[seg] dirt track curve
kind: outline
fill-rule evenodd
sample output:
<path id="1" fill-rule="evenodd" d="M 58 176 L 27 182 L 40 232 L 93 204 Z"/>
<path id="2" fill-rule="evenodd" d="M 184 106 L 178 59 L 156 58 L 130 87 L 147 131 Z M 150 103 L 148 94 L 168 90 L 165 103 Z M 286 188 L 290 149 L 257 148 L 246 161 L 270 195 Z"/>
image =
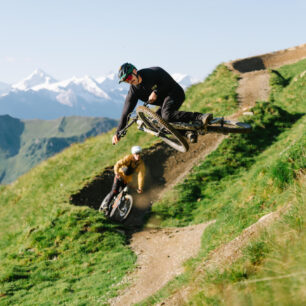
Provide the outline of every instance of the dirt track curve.
<path id="1" fill-rule="evenodd" d="M 163 286 L 177 274 L 182 272 L 182 263 L 188 258 L 196 255 L 200 247 L 200 238 L 207 224 L 184 228 L 160 229 L 141 230 L 153 203 L 162 197 L 163 193 L 174 185 L 183 180 L 190 170 L 210 153 L 215 150 L 226 136 L 215 134 L 210 134 L 200 137 L 197 144 L 190 145 L 190 150 L 186 153 L 179 153 L 163 143 L 158 144 L 144 152 L 144 158 L 148 171 L 146 186 L 151 186 L 141 196 L 137 196 L 135 205 L 130 216 L 125 223 L 125 227 L 130 229 L 131 239 L 131 246 L 138 256 L 136 271 L 129 276 L 128 280 L 132 285 L 119 295 L 120 296 L 109 302 L 113 305 L 130 305 L 151 295 Z M 240 76 L 238 96 L 240 106 L 239 111 L 230 117 L 238 118 L 243 112 L 247 112 L 258 100 L 267 101 L 269 93 L 269 74 L 267 70 L 296 62 L 306 57 L 306 44 L 297 47 L 258 56 L 242 59 L 227 63 L 227 67 Z M 75 205 L 85 205 L 97 209 L 104 197 L 111 188 L 113 177 L 112 165 L 81 191 L 71 197 L 71 203 Z M 188 244 L 194 246 L 181 256 L 177 250 L 186 243 L 186 234 L 188 238 Z M 222 251 L 218 251 L 218 256 L 225 256 L 226 248 Z M 193 234 L 189 235 L 192 229 Z M 149 280 L 150 285 L 146 284 Z M 165 268 L 169 266 L 174 268 Z"/>

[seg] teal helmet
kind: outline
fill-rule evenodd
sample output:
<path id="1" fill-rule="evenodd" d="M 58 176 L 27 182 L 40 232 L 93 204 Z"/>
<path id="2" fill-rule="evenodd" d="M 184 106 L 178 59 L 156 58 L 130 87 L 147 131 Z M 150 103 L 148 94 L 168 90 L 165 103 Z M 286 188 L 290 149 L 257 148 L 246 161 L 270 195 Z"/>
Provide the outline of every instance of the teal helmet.
<path id="1" fill-rule="evenodd" d="M 119 83 L 123 82 L 128 76 L 132 74 L 134 69 L 136 69 L 137 70 L 135 66 L 129 63 L 124 63 L 119 69 L 118 75 L 119 81 Z"/>

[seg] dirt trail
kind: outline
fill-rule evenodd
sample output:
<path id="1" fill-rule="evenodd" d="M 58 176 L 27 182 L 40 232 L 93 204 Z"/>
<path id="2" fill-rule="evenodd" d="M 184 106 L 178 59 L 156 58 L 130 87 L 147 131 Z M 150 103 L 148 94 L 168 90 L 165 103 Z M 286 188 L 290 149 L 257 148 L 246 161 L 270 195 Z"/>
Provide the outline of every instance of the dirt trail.
<path id="1" fill-rule="evenodd" d="M 130 216 L 125 223 L 126 227 L 132 228 L 131 248 L 138 254 L 138 268 L 129 279 L 131 286 L 116 299 L 111 301 L 115 305 L 129 305 L 144 298 L 144 297 L 152 294 L 177 274 L 183 271 L 181 267 L 183 261 L 190 257 L 195 256 L 199 248 L 201 235 L 207 224 L 203 224 L 193 227 L 167 229 L 141 230 L 152 204 L 162 196 L 164 192 L 179 182 L 188 174 L 192 167 L 200 162 L 207 155 L 218 147 L 225 136 L 216 134 L 201 136 L 197 144 L 191 145 L 188 153 L 179 153 L 162 142 L 144 151 L 144 160 L 149 171 L 146 180 L 146 185 L 151 187 L 140 197 L 135 197 L 137 200 Z M 238 112 L 232 115 L 232 118 L 237 118 L 244 112 L 248 111 L 259 100 L 267 100 L 269 93 L 269 79 L 268 68 L 276 68 L 306 58 L 306 44 L 297 47 L 259 56 L 239 60 L 227 63 L 227 67 L 240 75 L 238 94 L 240 108 Z M 111 188 L 113 177 L 112 167 L 109 167 L 98 177 L 77 194 L 71 196 L 71 203 L 75 205 L 86 205 L 96 209 L 98 208 L 102 200 Z M 226 258 L 227 247 L 225 246 L 221 249 L 214 256 L 222 258 Z M 183 294 L 188 295 L 188 289 L 181 291 L 180 300 Z M 185 246 L 179 253 L 178 250 L 180 246 Z M 151 288 L 150 292 L 146 291 L 146 287 Z M 170 305 L 181 305 L 179 303 Z M 175 294 L 172 300 L 175 301 Z M 182 251 L 182 256 L 178 255 Z M 232 256 L 233 261 L 235 256 Z"/>
<path id="2" fill-rule="evenodd" d="M 139 302 L 152 294 L 161 288 L 174 277 L 182 273 L 184 269 L 181 264 L 190 257 L 196 256 L 201 246 L 201 237 L 206 227 L 213 222 L 181 228 L 173 228 L 155 229 L 147 230 L 134 234 L 131 243 L 131 247 L 138 256 L 136 271 L 127 277 L 126 281 L 133 280 L 133 285 L 129 287 L 116 298 L 110 301 L 110 305 L 120 305 L 124 306 Z"/>
<path id="3" fill-rule="evenodd" d="M 260 234 L 263 230 L 269 226 L 280 217 L 280 215 L 285 213 L 291 205 L 288 205 L 278 211 L 269 213 L 258 220 L 258 221 L 247 228 L 237 237 L 228 243 L 223 245 L 211 252 L 208 260 L 198 267 L 197 271 L 200 279 L 193 279 L 193 283 L 200 283 L 201 275 L 206 272 L 217 267 L 221 270 L 219 271 L 222 272 L 223 268 L 228 266 L 242 256 L 242 250 L 249 242 Z M 192 294 L 192 288 L 188 286 L 181 289 L 177 292 L 165 300 L 161 305 L 174 306 L 184 305 L 188 300 L 189 294 Z"/>

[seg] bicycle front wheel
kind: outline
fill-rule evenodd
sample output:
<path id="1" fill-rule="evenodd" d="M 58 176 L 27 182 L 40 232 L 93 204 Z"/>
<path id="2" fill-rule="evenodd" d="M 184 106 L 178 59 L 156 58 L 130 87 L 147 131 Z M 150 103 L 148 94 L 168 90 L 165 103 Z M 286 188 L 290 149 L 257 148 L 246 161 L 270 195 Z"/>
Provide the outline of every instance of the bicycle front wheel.
<path id="1" fill-rule="evenodd" d="M 221 118 L 214 118 L 209 124 L 207 127 L 207 131 L 210 132 L 225 133 L 249 133 L 253 130 L 252 129 L 251 125 L 247 123 L 235 121 L 233 120 L 228 120 Z"/>
<path id="2" fill-rule="evenodd" d="M 111 195 L 111 191 L 103 200 L 99 208 L 99 212 L 104 212 L 105 210 L 105 208 L 104 208 L 107 202 L 108 202 Z M 108 206 L 110 206 L 111 207 L 114 201 L 114 199 L 112 199 L 111 204 L 110 202 Z"/>
<path id="3" fill-rule="evenodd" d="M 189 147 L 187 142 L 181 134 L 168 123 L 165 121 L 158 115 L 155 112 L 144 106 L 140 106 L 135 110 L 148 129 L 150 129 L 156 132 L 157 136 L 170 146 L 176 150 L 184 153 L 188 151 Z"/>
<path id="4" fill-rule="evenodd" d="M 133 203 L 133 199 L 131 195 L 127 194 L 120 200 L 120 201 L 116 207 L 115 204 L 110 214 L 110 218 L 120 222 L 121 221 L 125 220 L 128 216 L 132 208 Z"/>

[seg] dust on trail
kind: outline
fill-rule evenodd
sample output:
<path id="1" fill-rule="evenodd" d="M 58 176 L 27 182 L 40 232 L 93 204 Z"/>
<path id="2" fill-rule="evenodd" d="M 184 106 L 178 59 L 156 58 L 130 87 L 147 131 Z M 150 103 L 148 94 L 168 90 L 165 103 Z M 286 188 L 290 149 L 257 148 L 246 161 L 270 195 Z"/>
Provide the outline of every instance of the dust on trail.
<path id="1" fill-rule="evenodd" d="M 180 228 L 174 228 L 152 229 L 139 232 L 134 234 L 131 243 L 131 247 L 138 257 L 137 262 L 137 268 L 132 274 L 127 277 L 126 281 L 132 281 L 132 285 L 130 286 L 116 298 L 108 302 L 112 305 L 120 305 L 124 306 L 139 302 L 154 293 L 165 285 L 169 281 L 184 271 L 182 263 L 189 258 L 197 255 L 201 245 L 201 237 L 206 227 L 213 222 Z"/>

